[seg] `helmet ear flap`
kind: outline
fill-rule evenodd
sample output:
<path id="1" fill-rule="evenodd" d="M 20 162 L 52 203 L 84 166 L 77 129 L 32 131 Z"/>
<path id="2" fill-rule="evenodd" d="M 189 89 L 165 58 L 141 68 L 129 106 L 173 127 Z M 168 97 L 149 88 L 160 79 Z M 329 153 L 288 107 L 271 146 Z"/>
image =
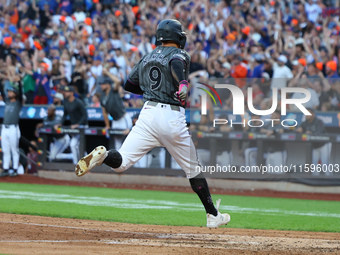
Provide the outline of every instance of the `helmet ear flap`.
<path id="1" fill-rule="evenodd" d="M 186 36 L 182 36 L 182 38 L 180 40 L 180 48 L 183 49 L 184 49 L 186 42 L 186 38 L 187 40 Z"/>

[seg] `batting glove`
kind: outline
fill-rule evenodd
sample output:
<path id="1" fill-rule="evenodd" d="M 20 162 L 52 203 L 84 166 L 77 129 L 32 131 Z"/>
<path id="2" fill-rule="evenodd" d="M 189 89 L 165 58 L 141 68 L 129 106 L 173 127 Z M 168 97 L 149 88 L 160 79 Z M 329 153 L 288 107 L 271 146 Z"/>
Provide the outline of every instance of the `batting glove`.
<path id="1" fill-rule="evenodd" d="M 188 81 L 184 80 L 183 79 L 180 83 L 179 81 L 179 91 L 176 92 L 176 94 L 178 98 L 181 102 L 183 104 L 185 104 L 186 96 L 187 98 L 188 86 Z"/>

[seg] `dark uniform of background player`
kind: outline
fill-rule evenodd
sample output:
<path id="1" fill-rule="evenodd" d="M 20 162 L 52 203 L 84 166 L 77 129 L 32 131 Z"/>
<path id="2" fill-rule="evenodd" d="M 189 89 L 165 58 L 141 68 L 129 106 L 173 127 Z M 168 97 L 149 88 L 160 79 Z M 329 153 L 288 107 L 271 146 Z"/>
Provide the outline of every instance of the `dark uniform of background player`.
<path id="1" fill-rule="evenodd" d="M 64 114 L 61 121 L 61 124 L 57 124 L 55 128 L 57 128 L 62 125 L 65 125 L 68 116 L 71 125 L 71 129 L 73 129 L 81 127 L 85 127 L 88 123 L 88 118 L 86 109 L 84 104 L 81 99 L 75 97 L 74 92 L 74 88 L 71 86 L 64 86 L 62 91 L 64 95 Z M 79 152 L 78 148 L 80 136 L 79 134 L 77 135 L 72 135 L 71 137 L 70 146 L 73 157 L 72 160 L 74 164 L 77 164 L 79 157 Z"/>
<path id="2" fill-rule="evenodd" d="M 0 176 L 3 177 L 8 176 L 14 177 L 18 175 L 17 170 L 19 166 L 19 160 L 20 156 L 19 149 L 19 140 L 21 135 L 19 127 L 19 123 L 20 113 L 23 103 L 22 85 L 20 81 L 16 84 L 18 84 L 18 88 L 14 87 L 8 88 L 7 93 L 8 91 L 7 98 L 2 85 L 1 86 L 1 93 L 3 96 L 6 103 L 4 114 L 3 123 L 1 133 L 1 145 L 3 156 L 3 171 Z M 11 157 L 12 153 L 12 162 L 13 172 L 9 174 L 9 168 Z"/>
<path id="3" fill-rule="evenodd" d="M 253 140 L 247 141 L 243 143 L 244 150 L 245 164 L 247 166 L 253 166 L 257 165 L 257 143 L 255 139 Z M 255 133 L 259 131 L 259 128 L 255 126 L 261 124 L 261 116 L 259 115 L 252 114 L 251 117 L 252 122 L 251 126 L 246 125 L 242 128 L 244 132 Z"/>
<path id="4" fill-rule="evenodd" d="M 49 136 L 50 140 L 49 139 L 50 144 L 49 149 L 50 147 L 49 160 L 50 161 L 52 161 L 56 159 L 63 159 L 60 156 L 68 147 L 70 143 L 70 138 L 68 134 L 54 134 L 53 136 Z M 43 123 L 41 123 L 37 124 L 36 129 L 38 132 L 41 127 L 47 127 L 54 128 L 60 124 L 61 122 L 61 117 L 56 114 L 56 107 L 54 104 L 50 104 L 47 111 L 47 116 L 43 119 Z"/>
<path id="5" fill-rule="evenodd" d="M 265 142 L 266 156 L 266 165 L 269 166 L 279 166 L 285 165 L 286 159 L 286 152 L 284 147 L 284 143 L 279 141 L 267 141 Z M 268 121 L 263 127 L 260 131 L 261 133 L 265 133 L 267 136 L 276 135 L 284 133 L 284 130 L 280 123 L 281 115 L 280 111 L 276 109 L 272 114 L 270 119 L 274 120 L 272 125 L 272 121 Z M 277 174 L 281 174 L 284 172 L 272 172 Z"/>
<path id="6" fill-rule="evenodd" d="M 125 90 L 138 94 L 143 94 L 143 98 L 146 102 L 134 127 L 127 137 L 119 151 L 113 149 L 107 152 L 103 146 L 98 147 L 88 155 L 79 161 L 76 167 L 76 175 L 81 176 L 97 165 L 103 162 L 118 172 L 125 171 L 155 146 L 165 146 L 173 157 L 186 173 L 192 188 L 196 192 L 204 206 L 207 213 L 207 227 L 217 227 L 230 221 L 230 215 L 218 212 L 219 201 L 216 209 L 213 203 L 206 180 L 202 173 L 197 170 L 196 166 L 200 167 L 193 143 L 187 129 L 186 124 L 184 110 L 181 106 L 185 106 L 188 87 L 188 75 L 190 60 L 188 53 L 183 50 L 186 40 L 186 34 L 182 29 L 181 23 L 176 20 L 164 20 L 157 26 L 157 39 L 163 43 L 150 53 L 144 56 L 132 70 L 125 84 Z"/>
<path id="7" fill-rule="evenodd" d="M 130 116 L 126 112 L 126 110 L 119 92 L 120 85 L 120 81 L 118 77 L 112 74 L 105 68 L 103 68 L 103 74 L 107 76 L 100 76 L 98 79 L 98 84 L 100 84 L 101 91 L 103 92 L 100 101 L 101 106 L 106 130 L 110 129 L 110 124 L 108 114 L 110 114 L 113 119 L 111 128 L 115 129 L 119 129 L 124 130 L 124 136 L 115 136 L 115 149 L 119 149 L 123 142 L 125 135 L 127 135 L 132 127 L 132 121 Z"/>
<path id="8" fill-rule="evenodd" d="M 301 123 L 301 125 L 297 128 L 296 132 L 314 135 L 319 135 L 326 134 L 326 130 L 323 121 L 319 119 L 315 116 L 315 111 L 310 108 L 306 109 L 313 115 L 307 115 L 305 121 Z M 320 159 L 321 163 L 321 164 L 325 164 L 327 165 L 329 164 L 332 145 L 332 143 L 322 142 L 313 142 L 312 144 L 313 150 L 312 154 L 313 152 L 312 163 L 316 166 L 319 162 Z M 319 175 L 319 172 L 315 171 L 311 174 L 315 175 Z M 333 172 L 327 172 L 324 174 L 329 175 L 333 174 L 331 173 Z"/>

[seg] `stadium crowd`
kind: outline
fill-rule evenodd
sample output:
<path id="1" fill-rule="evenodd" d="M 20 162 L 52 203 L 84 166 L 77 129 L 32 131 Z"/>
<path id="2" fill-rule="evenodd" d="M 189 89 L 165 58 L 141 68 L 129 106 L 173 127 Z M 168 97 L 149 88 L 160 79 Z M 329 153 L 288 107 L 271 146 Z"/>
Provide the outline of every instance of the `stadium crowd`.
<path id="1" fill-rule="evenodd" d="M 312 99 L 307 107 L 322 111 L 340 110 L 340 83 L 339 76 L 340 40 L 339 1 L 331 0 L 254 0 L 250 1 L 238 0 L 215 1 L 211 0 L 183 1 L 150 0 L 146 1 L 124 0 L 49 0 L 7 1 L 1 0 L 0 5 L 0 77 L 6 89 L 22 80 L 26 104 L 63 104 L 62 86 L 69 85 L 73 86 L 78 97 L 84 101 L 87 106 L 99 106 L 100 88 L 96 82 L 105 69 L 117 77 L 123 83 L 132 68 L 144 54 L 153 50 L 157 45 L 155 31 L 158 23 L 165 18 L 175 18 L 181 22 L 188 34 L 186 48 L 191 56 L 190 78 L 202 81 L 209 79 L 231 79 L 241 88 L 253 87 L 254 104 L 265 108 L 270 102 L 271 88 L 291 86 L 308 88 L 311 92 Z M 142 103 L 141 97 L 124 92 L 121 87 L 121 94 L 127 106 L 140 107 Z M 230 100 L 226 99 L 225 109 L 231 106 Z"/>

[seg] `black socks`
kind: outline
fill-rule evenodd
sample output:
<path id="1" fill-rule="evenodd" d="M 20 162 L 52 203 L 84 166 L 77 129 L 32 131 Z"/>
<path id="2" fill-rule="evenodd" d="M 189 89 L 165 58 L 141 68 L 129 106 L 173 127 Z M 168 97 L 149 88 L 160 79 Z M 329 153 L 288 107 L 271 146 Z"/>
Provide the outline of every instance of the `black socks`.
<path id="1" fill-rule="evenodd" d="M 116 150 L 114 149 L 112 149 L 108 151 L 108 155 L 104 160 L 103 162 L 107 165 L 113 168 L 119 168 L 121 166 L 122 162 L 122 157 L 120 153 Z"/>
<path id="2" fill-rule="evenodd" d="M 200 174 L 193 178 L 189 179 L 191 186 L 193 190 L 199 197 L 205 208 L 206 212 L 215 216 L 217 216 L 217 211 L 214 205 L 212 200 L 207 182 L 203 174 L 201 172 Z"/>

